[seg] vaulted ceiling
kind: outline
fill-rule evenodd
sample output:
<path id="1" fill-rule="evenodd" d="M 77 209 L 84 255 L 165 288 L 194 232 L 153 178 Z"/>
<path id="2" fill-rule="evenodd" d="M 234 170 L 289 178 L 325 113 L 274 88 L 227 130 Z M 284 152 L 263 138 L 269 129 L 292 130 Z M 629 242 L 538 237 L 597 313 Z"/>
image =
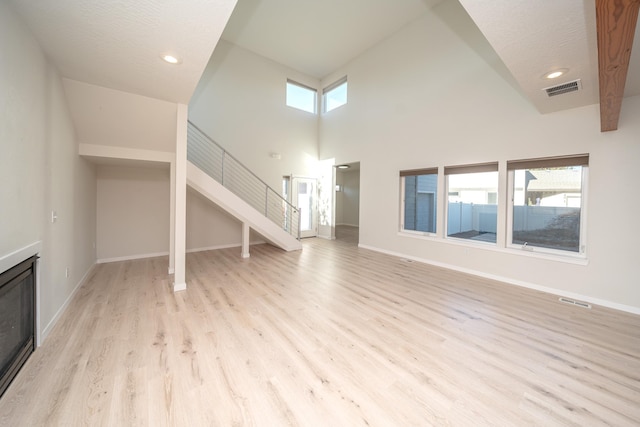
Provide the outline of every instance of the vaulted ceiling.
<path id="1" fill-rule="evenodd" d="M 93 84 L 175 102 L 187 103 L 221 34 L 224 39 L 314 77 L 323 78 L 409 23 L 444 2 L 459 2 L 515 78 L 522 91 L 541 113 L 545 113 L 599 103 L 598 42 L 595 1 L 636 3 L 640 0 L 555 0 L 551 2 L 524 0 L 332 0 L 237 0 L 196 0 L 114 0 L 107 3 L 90 0 L 9 0 L 34 34 L 50 59 L 65 77 Z M 631 52 L 624 96 L 640 95 L 640 48 Z M 580 78 L 581 90 L 568 96 L 549 98 L 542 89 Z M 172 53 L 183 59 L 181 64 L 171 66 L 158 58 L 164 53 Z M 543 78 L 544 74 L 555 69 L 566 69 L 565 75 L 553 81 Z M 632 35 L 639 41 L 640 26 Z"/>
<path id="2" fill-rule="evenodd" d="M 516 79 L 524 92 L 541 113 L 545 113 L 599 103 L 602 96 L 601 113 L 601 126 L 603 131 L 617 130 L 618 116 L 623 96 L 640 95 L 640 52 L 630 50 L 633 39 L 640 40 L 640 27 L 636 27 L 639 0 L 558 0 L 551 2 L 534 2 L 527 0 L 459 0 Z M 557 96 L 549 97 L 545 88 L 579 80 L 579 90 L 568 96 Z M 557 79 L 551 80 L 544 75 L 555 70 L 561 70 L 565 73 Z M 624 41 L 621 32 L 628 32 L 628 39 Z M 600 88 L 609 88 L 600 93 Z"/>
<path id="3" fill-rule="evenodd" d="M 523 93 L 542 114 L 599 103 L 599 80 L 596 14 L 596 0 L 555 0 L 551 2 L 524 0 L 362 0 L 326 0 L 319 2 L 292 0 L 240 0 L 223 34 L 222 38 L 247 49 L 318 78 L 324 77 L 398 29 L 445 1 L 458 1 L 515 78 Z M 624 96 L 640 95 L 640 47 L 631 53 Z M 579 90 L 569 95 L 549 97 L 544 89 L 579 79 Z M 545 78 L 546 73 L 561 69 L 566 73 L 560 78 L 553 80 Z M 603 0 L 607 2 L 633 2 L 638 0 Z M 635 39 L 640 40 L 640 25 L 635 31 Z"/>
<path id="4" fill-rule="evenodd" d="M 223 34 L 223 39 L 309 75 L 321 79 L 334 71 L 423 14 L 443 0 L 326 0 L 319 1 L 302 0 L 240 0 Z"/>
<path id="5" fill-rule="evenodd" d="M 62 76 L 83 82 L 173 102 L 188 103 L 235 5 L 236 0 L 209 0 L 205 1 L 179 0 L 113 0 L 109 1 L 83 0 L 10 0 L 15 9 L 22 17 L 51 61 L 56 65 Z M 167 64 L 159 58 L 163 54 L 174 54 L 183 61 L 178 65 Z"/>

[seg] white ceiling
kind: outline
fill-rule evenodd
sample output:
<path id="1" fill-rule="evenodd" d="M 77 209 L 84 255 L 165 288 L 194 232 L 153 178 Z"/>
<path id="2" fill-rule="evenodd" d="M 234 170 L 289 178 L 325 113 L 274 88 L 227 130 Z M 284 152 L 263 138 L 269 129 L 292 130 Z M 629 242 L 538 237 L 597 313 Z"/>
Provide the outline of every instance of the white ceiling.
<path id="1" fill-rule="evenodd" d="M 103 1 L 89 0 L 12 0 L 13 6 L 25 21 L 50 59 L 64 77 L 92 84 L 174 102 L 188 103 L 237 0 L 120 0 Z M 162 53 L 171 53 L 180 57 L 183 62 L 178 65 L 170 65 L 159 59 Z"/>
<path id="2" fill-rule="evenodd" d="M 599 103 L 598 63 L 595 0 L 555 0 L 551 2 L 524 0 L 459 0 L 515 78 L 524 92 L 540 112 L 545 113 Z M 640 49 L 636 49 L 630 65 L 625 96 L 640 95 Z M 581 81 L 582 90 L 565 95 L 549 98 L 542 89 L 578 79 Z M 550 80 L 545 78 L 544 74 L 557 69 L 569 69 L 561 78 Z M 640 25 L 636 30 L 636 40 L 640 40 Z"/>
<path id="3" fill-rule="evenodd" d="M 514 76 L 524 92 L 539 110 L 544 113 L 585 105 L 598 103 L 598 68 L 595 8 L 585 8 L 582 1 L 565 0 L 544 3 L 525 0 L 494 0 L 489 2 L 478 0 L 459 0 L 479 28 Z M 576 79 L 581 79 L 582 89 L 575 93 L 549 98 L 542 89 Z M 543 76 L 550 71 L 564 68 L 570 70 L 556 81 L 548 79 Z"/>
<path id="4" fill-rule="evenodd" d="M 525 94 L 540 112 L 545 113 L 598 103 L 598 75 L 595 0 L 556 0 L 548 2 L 525 0 L 458 0 L 511 72 Z M 457 0 L 329 0 L 318 1 L 303 0 L 240 0 L 222 36 L 226 40 L 299 71 L 321 79 L 443 1 Z M 640 95 L 640 47 L 633 52 L 625 96 Z M 575 80 L 581 79 L 582 90 L 571 94 L 549 98 L 542 89 Z M 567 74 L 556 80 L 549 80 L 542 77 L 545 73 L 558 68 L 570 69 Z M 636 30 L 636 39 L 640 40 L 640 25 Z"/>
<path id="5" fill-rule="evenodd" d="M 221 38 L 311 76 L 321 79 L 425 13 L 429 8 L 443 0 L 326 0 L 319 1 L 306 0 L 239 0 Z"/>
<path id="6" fill-rule="evenodd" d="M 91 0 L 10 0 L 64 77 L 88 83 L 174 102 L 187 103 L 223 30 L 223 38 L 275 61 L 317 78 L 326 76 L 442 2 L 449 0 L 240 0 L 225 30 L 225 24 L 237 0 L 113 0 L 106 2 Z M 534 105 L 543 113 L 598 103 L 598 91 L 595 0 L 555 0 L 551 2 L 524 0 L 459 0 Z M 633 50 L 625 96 L 640 95 L 640 47 Z M 541 89 L 577 78 L 582 80 L 583 91 L 547 99 Z M 569 68 L 569 74 L 550 83 L 541 78 L 544 73 L 555 68 Z M 161 61 L 159 55 L 166 52 L 175 53 L 183 59 L 182 65 L 172 66 Z M 636 29 L 636 40 L 640 40 L 639 25 Z"/>

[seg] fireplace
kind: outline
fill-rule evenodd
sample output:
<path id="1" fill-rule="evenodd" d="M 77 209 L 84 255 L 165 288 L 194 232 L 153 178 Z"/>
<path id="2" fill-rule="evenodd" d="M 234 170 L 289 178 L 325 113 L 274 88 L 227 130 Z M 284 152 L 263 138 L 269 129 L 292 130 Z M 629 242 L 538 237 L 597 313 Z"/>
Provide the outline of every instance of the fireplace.
<path id="1" fill-rule="evenodd" d="M 35 349 L 35 294 L 36 264 L 37 256 L 33 256 L 6 271 L 0 275 L 0 397 L 3 394 L 20 369 Z"/>

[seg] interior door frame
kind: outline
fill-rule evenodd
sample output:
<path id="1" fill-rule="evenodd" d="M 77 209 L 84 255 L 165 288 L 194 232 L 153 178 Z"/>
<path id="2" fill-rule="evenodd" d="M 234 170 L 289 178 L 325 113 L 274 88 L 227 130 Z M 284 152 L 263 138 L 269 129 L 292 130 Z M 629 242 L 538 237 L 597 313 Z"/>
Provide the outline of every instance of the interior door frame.
<path id="1" fill-rule="evenodd" d="M 313 192 L 311 219 L 311 230 L 300 230 L 300 238 L 317 237 L 318 233 L 318 179 L 311 177 L 290 175 L 290 187 L 289 191 L 291 199 L 290 202 L 297 208 L 301 209 L 301 212 L 304 213 L 304 210 L 298 206 L 298 185 L 301 180 L 313 182 L 312 194 Z M 302 223 L 302 215 L 300 220 Z"/>

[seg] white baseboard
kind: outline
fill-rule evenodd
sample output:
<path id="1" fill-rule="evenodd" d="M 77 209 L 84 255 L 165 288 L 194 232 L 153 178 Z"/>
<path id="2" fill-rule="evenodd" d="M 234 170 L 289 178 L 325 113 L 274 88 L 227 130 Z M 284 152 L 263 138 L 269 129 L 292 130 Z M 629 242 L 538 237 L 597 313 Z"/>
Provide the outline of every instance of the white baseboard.
<path id="1" fill-rule="evenodd" d="M 393 256 L 452 270 L 506 283 L 547 293 L 561 297 L 566 297 L 587 302 L 609 308 L 634 314 L 640 314 L 640 307 L 630 306 L 588 296 L 570 292 L 564 292 L 557 289 L 539 285 L 533 283 L 522 281 L 507 277 L 491 274 L 476 270 L 460 267 L 452 264 L 444 263 L 408 255 L 363 244 L 359 244 L 358 247 Z"/>
<path id="2" fill-rule="evenodd" d="M 120 257 L 106 258 L 101 258 L 96 261 L 97 264 L 125 261 L 141 259 L 152 258 L 164 256 L 168 256 L 170 252 L 159 252 L 157 253 L 140 254 Z M 218 245 L 214 246 L 188 249 L 186 252 L 189 253 L 201 252 L 206 251 L 241 247 L 240 243 L 236 244 Z M 264 241 L 254 241 L 250 243 L 250 245 L 255 245 L 267 243 Z M 170 274 L 174 273 L 171 270 L 169 273 Z"/>
<path id="3" fill-rule="evenodd" d="M 66 310 L 71 301 L 93 271 L 97 264 L 93 264 L 87 271 L 79 281 L 74 288 L 63 304 L 58 310 L 51 320 L 42 330 L 40 334 L 38 334 L 37 341 L 36 345 L 39 347 L 46 338 L 58 321 L 62 315 Z"/>
<path id="4" fill-rule="evenodd" d="M 322 239 L 329 240 L 335 240 L 335 237 L 320 235 L 317 236 L 317 237 Z"/>
<path id="5" fill-rule="evenodd" d="M 241 248 L 243 244 L 239 243 L 237 244 L 218 245 L 214 246 L 206 247 L 189 249 L 185 252 L 190 253 L 191 253 L 207 251 L 224 249 L 235 248 Z M 251 243 L 250 241 L 250 246 L 261 244 L 265 244 L 267 242 L 263 241 L 252 241 Z"/>
<path id="6" fill-rule="evenodd" d="M 159 257 L 164 256 L 168 256 L 170 252 L 158 252 L 160 253 L 141 254 L 128 256 L 109 258 L 105 258 L 99 259 L 95 262 L 98 264 L 116 262 L 133 260 L 140 259 Z"/>
<path id="7" fill-rule="evenodd" d="M 218 245 L 206 247 L 187 249 L 186 253 L 194 253 L 207 251 L 225 249 L 234 248 L 238 248 L 242 246 L 239 242 L 238 244 L 233 243 L 235 244 Z"/>

